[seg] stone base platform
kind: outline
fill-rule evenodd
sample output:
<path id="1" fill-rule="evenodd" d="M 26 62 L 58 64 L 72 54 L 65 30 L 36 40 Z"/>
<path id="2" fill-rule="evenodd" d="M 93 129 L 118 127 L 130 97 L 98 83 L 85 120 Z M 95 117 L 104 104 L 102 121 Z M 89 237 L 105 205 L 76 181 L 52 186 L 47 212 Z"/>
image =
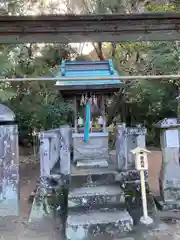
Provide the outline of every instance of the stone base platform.
<path id="1" fill-rule="evenodd" d="M 79 239 L 77 240 L 91 239 L 93 237 L 100 237 L 105 234 L 106 234 L 106 236 L 112 237 L 118 235 L 122 233 L 122 234 L 132 231 L 133 221 L 131 217 L 128 213 L 127 211 L 120 211 L 116 210 L 110 212 L 106 211 L 92 210 L 94 211 L 88 211 L 83 214 L 72 213 L 68 215 L 67 221 L 66 224 L 66 236 L 68 240 L 72 240 Z"/>

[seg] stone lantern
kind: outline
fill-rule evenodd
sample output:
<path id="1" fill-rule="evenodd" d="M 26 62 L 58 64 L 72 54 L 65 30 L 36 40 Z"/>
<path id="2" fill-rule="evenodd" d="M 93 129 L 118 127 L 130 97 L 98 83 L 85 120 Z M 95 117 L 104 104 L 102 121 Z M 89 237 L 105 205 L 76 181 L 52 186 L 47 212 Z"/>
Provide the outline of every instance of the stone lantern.
<path id="1" fill-rule="evenodd" d="M 178 201 L 180 204 L 180 152 L 179 154 L 180 148 L 180 143 L 179 132 L 180 124 L 177 123 L 177 119 L 175 118 L 165 118 L 157 123 L 155 126 L 156 127 L 160 128 L 160 139 L 162 154 L 162 165 L 160 173 L 159 181 L 160 187 L 160 193 L 164 200 L 165 204 L 171 207 L 178 204 Z"/>

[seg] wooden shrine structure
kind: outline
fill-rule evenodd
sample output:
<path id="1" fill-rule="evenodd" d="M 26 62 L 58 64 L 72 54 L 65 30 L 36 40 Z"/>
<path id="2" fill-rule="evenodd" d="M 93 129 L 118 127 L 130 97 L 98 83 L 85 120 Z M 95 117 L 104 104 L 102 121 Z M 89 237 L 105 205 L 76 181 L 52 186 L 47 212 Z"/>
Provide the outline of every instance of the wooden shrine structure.
<path id="1" fill-rule="evenodd" d="M 108 149 L 108 132 L 106 124 L 105 105 L 106 107 L 106 97 L 111 97 L 123 86 L 118 73 L 115 69 L 112 60 L 107 60 L 105 61 L 64 61 L 62 62 L 60 71 L 57 77 L 64 77 L 64 81 L 57 81 L 56 86 L 64 99 L 70 99 L 74 101 L 74 131 L 72 135 L 73 147 L 73 162 L 77 162 L 77 165 L 83 165 L 88 163 L 92 165 L 93 163 L 92 158 L 97 161 L 102 163 L 108 167 L 109 154 Z M 116 77 L 117 79 L 112 81 L 112 80 L 105 81 L 102 77 Z M 93 81 L 88 79 L 92 77 L 101 77 L 101 80 Z M 83 77 L 88 80 L 82 81 L 77 79 Z M 78 119 L 82 118 L 82 124 L 78 124 Z M 76 79 L 75 81 L 68 81 L 69 78 Z"/>

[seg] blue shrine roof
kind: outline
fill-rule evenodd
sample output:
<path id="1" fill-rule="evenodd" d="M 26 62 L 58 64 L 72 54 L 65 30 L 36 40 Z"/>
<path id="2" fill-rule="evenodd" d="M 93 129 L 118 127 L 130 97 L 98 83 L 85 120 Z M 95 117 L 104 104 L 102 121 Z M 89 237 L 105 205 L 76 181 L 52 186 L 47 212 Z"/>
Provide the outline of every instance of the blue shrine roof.
<path id="1" fill-rule="evenodd" d="M 114 76 L 118 77 L 119 75 L 117 71 L 115 69 L 112 60 L 105 60 L 103 61 L 63 61 L 60 68 L 60 72 L 58 73 L 57 78 L 59 77 L 76 78 L 80 77 L 81 78 L 86 77 L 84 78 L 92 77 L 90 78 L 107 77 L 111 77 L 112 75 L 112 80 L 101 80 L 93 81 L 95 80 L 75 81 L 58 81 L 56 82 L 56 86 L 63 87 L 69 87 L 67 86 L 74 88 L 79 89 L 78 87 L 83 90 L 83 86 L 87 88 L 96 89 L 103 89 L 104 87 L 110 89 L 108 90 L 115 88 L 120 88 L 121 83 L 120 79 L 116 80 L 113 79 Z"/>

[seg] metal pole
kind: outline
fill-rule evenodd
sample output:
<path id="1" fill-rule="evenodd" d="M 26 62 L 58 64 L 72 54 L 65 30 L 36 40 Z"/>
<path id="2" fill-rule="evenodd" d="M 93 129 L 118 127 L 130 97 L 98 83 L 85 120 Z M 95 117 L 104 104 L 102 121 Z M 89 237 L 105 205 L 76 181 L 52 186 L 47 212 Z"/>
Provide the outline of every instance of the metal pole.
<path id="1" fill-rule="evenodd" d="M 57 82 L 56 85 L 59 86 L 64 85 L 64 82 L 69 81 L 90 81 L 107 80 L 105 81 L 114 80 L 122 80 L 126 81 L 131 80 L 146 80 L 144 79 L 153 80 L 161 80 L 159 79 L 167 80 L 169 79 L 180 80 L 180 74 L 176 75 L 146 75 L 134 76 L 136 75 L 130 76 L 122 76 L 96 77 L 82 77 L 78 78 L 62 77 L 49 78 L 51 77 L 43 78 L 39 77 L 35 78 L 31 77 L 27 78 L 0 78 L 0 82 L 12 82 L 31 81 L 53 81 Z"/>

